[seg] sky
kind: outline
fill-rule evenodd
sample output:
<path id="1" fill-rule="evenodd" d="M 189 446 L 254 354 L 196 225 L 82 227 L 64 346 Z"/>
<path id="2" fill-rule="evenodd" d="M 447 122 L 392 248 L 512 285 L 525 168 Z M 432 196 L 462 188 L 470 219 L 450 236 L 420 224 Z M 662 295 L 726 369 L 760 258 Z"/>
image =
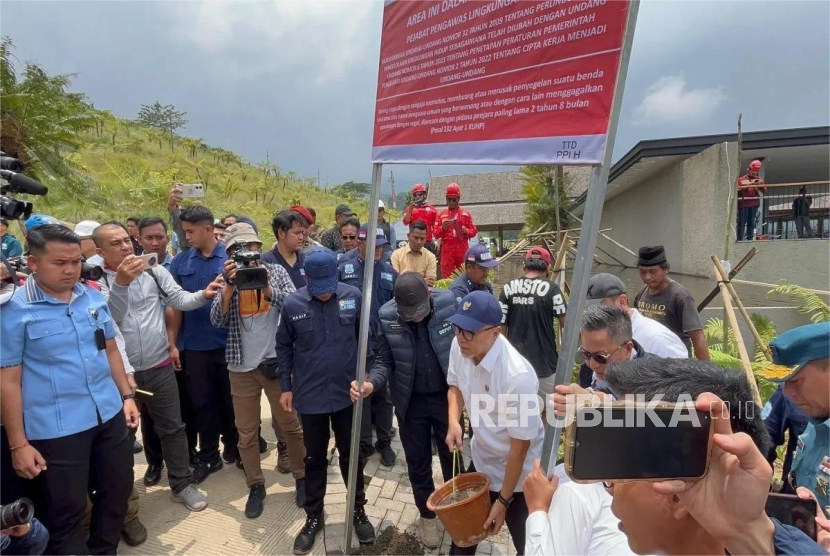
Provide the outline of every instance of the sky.
<path id="1" fill-rule="evenodd" d="M 39 62 L 49 73 L 76 73 L 72 89 L 86 94 L 96 107 L 133 119 L 143 104 L 172 104 L 187 112 L 188 123 L 181 133 L 236 152 L 254 164 L 266 158 L 301 175 L 321 178 L 322 185 L 371 180 L 371 145 L 383 3 L 379 1 L 346 1 L 290 0 L 274 2 L 230 1 L 64 1 L 44 2 L 5 0 L 0 4 L 0 34 L 13 37 L 18 60 Z M 742 112 L 744 131 L 827 125 L 830 121 L 830 1 L 683 1 L 645 0 L 641 3 L 613 158 L 617 160 L 640 140 L 736 131 L 737 113 Z M 384 166 L 383 189 L 389 190 L 389 172 L 393 170 L 398 193 L 432 176 L 479 171 L 501 171 L 506 167 L 412 166 Z"/>

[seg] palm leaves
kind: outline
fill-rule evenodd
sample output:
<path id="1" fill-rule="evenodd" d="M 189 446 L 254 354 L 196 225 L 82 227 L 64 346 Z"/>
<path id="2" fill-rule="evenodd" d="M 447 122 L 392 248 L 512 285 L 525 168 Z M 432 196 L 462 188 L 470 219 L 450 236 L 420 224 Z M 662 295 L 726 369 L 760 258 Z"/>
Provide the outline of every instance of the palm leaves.
<path id="1" fill-rule="evenodd" d="M 768 296 L 775 295 L 781 295 L 789 298 L 796 306 L 799 313 L 810 315 L 810 320 L 814 323 L 818 323 L 830 321 L 830 306 L 815 293 L 811 290 L 794 284 L 783 284 L 774 288 L 768 292 Z"/>
<path id="2" fill-rule="evenodd" d="M 557 207 L 559 212 L 559 224 L 566 229 L 570 224 L 570 216 L 566 210 L 569 203 L 570 175 L 564 172 L 561 173 L 562 179 L 557 189 L 554 185 L 555 171 L 553 167 L 537 165 L 521 167 L 520 172 L 525 183 L 524 193 L 528 206 L 525 223 L 525 232 L 528 233 L 536 230 L 544 224 L 551 230 L 555 230 L 557 221 L 556 217 Z"/>

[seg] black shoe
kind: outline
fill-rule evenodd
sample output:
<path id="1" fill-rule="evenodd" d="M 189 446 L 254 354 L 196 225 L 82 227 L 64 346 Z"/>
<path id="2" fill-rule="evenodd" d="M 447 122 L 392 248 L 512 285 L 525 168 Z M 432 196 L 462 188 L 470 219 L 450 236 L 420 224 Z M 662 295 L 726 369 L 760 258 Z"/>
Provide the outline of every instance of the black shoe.
<path id="1" fill-rule="evenodd" d="M 249 496 L 246 503 L 245 510 L 245 516 L 250 519 L 258 518 L 263 513 L 263 502 L 266 495 L 266 491 L 263 484 L 256 484 L 250 487 Z"/>
<path id="2" fill-rule="evenodd" d="M 261 436 L 260 435 L 258 439 L 259 447 L 259 453 L 262 454 L 266 453 L 268 450 L 268 445 L 266 440 Z"/>
<path id="3" fill-rule="evenodd" d="M 139 453 L 143 451 L 143 447 L 141 443 L 139 441 L 135 440 L 134 439 L 133 446 L 133 453 L 135 454 Z"/>
<path id="4" fill-rule="evenodd" d="M 159 483 L 161 479 L 161 473 L 164 466 L 163 465 L 158 465 L 148 464 L 147 469 L 144 475 L 143 482 L 145 486 L 153 486 Z"/>
<path id="5" fill-rule="evenodd" d="M 364 460 L 368 460 L 375 452 L 375 447 L 371 445 L 366 446 L 361 444 L 359 449 L 360 451 L 360 455 Z"/>
<path id="6" fill-rule="evenodd" d="M 297 506 L 301 508 L 305 505 L 306 498 L 305 479 L 298 479 L 295 483 L 295 501 Z"/>
<path id="7" fill-rule="evenodd" d="M 299 555 L 303 555 L 309 553 L 313 547 L 317 533 L 324 528 L 324 521 L 322 516 L 312 517 L 308 515 L 306 521 L 302 529 L 295 539 L 293 550 L 294 554 Z"/>
<path id="8" fill-rule="evenodd" d="M 396 459 L 396 455 L 389 444 L 382 445 L 378 445 L 374 446 L 380 455 L 380 460 L 381 464 L 387 467 L 394 467 Z"/>
<path id="9" fill-rule="evenodd" d="M 224 463 L 220 460 L 214 463 L 201 463 L 198 465 L 193 473 L 193 483 L 198 485 L 205 481 L 208 476 L 222 469 Z"/>
<path id="10" fill-rule="evenodd" d="M 375 529 L 368 519 L 363 506 L 356 506 L 354 513 L 354 521 L 355 534 L 360 544 L 369 544 L 375 542 Z"/>
<path id="11" fill-rule="evenodd" d="M 130 546 L 137 546 L 143 543 L 147 540 L 148 534 L 144 525 L 139 520 L 137 516 L 130 521 L 124 524 L 121 531 L 121 534 L 125 542 Z"/>
<path id="12" fill-rule="evenodd" d="M 239 454 L 238 449 L 230 449 L 226 448 L 222 454 L 222 458 L 224 462 L 229 464 L 234 463 L 240 458 Z"/>

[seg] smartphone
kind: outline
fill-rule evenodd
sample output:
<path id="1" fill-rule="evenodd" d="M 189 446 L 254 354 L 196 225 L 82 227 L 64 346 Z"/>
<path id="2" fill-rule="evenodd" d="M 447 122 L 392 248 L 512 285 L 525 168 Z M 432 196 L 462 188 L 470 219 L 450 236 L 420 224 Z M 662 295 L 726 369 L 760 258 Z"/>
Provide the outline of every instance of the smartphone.
<path id="1" fill-rule="evenodd" d="M 765 512 L 769 517 L 778 519 L 781 523 L 795 527 L 803 532 L 815 541 L 817 537 L 816 520 L 818 505 L 815 499 L 802 499 L 795 495 L 770 493 L 766 503 Z"/>
<path id="2" fill-rule="evenodd" d="M 587 483 L 602 481 L 624 482 L 638 480 L 699 479 L 706 474 L 712 442 L 712 421 L 709 411 L 699 411 L 690 403 L 662 403 L 653 408 L 625 401 L 606 405 L 581 407 L 576 410 L 574 418 L 565 431 L 565 468 L 569 477 L 576 482 Z"/>
<path id="3" fill-rule="evenodd" d="M 143 270 L 151 269 L 158 265 L 158 255 L 154 253 L 150 253 L 148 254 L 143 254 L 139 256 L 144 262 Z"/>
<path id="4" fill-rule="evenodd" d="M 205 198 L 205 189 L 203 184 L 184 184 L 179 186 L 182 192 L 182 198 Z"/>

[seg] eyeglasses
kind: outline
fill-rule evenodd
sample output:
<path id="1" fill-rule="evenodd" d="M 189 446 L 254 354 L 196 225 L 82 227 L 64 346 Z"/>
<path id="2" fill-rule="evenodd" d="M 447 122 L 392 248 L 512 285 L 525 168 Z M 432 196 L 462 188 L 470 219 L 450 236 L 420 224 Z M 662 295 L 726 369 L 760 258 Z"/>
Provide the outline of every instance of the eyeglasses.
<path id="1" fill-rule="evenodd" d="M 459 199 L 459 197 L 446 197 L 447 202 L 457 202 Z"/>
<path id="2" fill-rule="evenodd" d="M 353 240 L 357 238 L 357 236 L 355 235 L 343 235 L 340 237 L 344 240 Z"/>
<path id="3" fill-rule="evenodd" d="M 472 341 L 476 335 L 480 334 L 483 332 L 497 328 L 497 326 L 492 326 L 475 332 L 466 330 L 459 327 L 455 325 L 452 326 L 454 332 L 456 336 L 460 336 L 466 341 Z"/>
<path id="4" fill-rule="evenodd" d="M 607 354 L 599 352 L 592 353 L 587 351 L 582 347 L 578 348 L 578 353 L 586 363 L 591 359 L 592 359 L 599 364 L 603 365 L 607 364 L 609 359 L 623 346 L 631 341 L 627 340 L 622 343 L 612 352 Z"/>

